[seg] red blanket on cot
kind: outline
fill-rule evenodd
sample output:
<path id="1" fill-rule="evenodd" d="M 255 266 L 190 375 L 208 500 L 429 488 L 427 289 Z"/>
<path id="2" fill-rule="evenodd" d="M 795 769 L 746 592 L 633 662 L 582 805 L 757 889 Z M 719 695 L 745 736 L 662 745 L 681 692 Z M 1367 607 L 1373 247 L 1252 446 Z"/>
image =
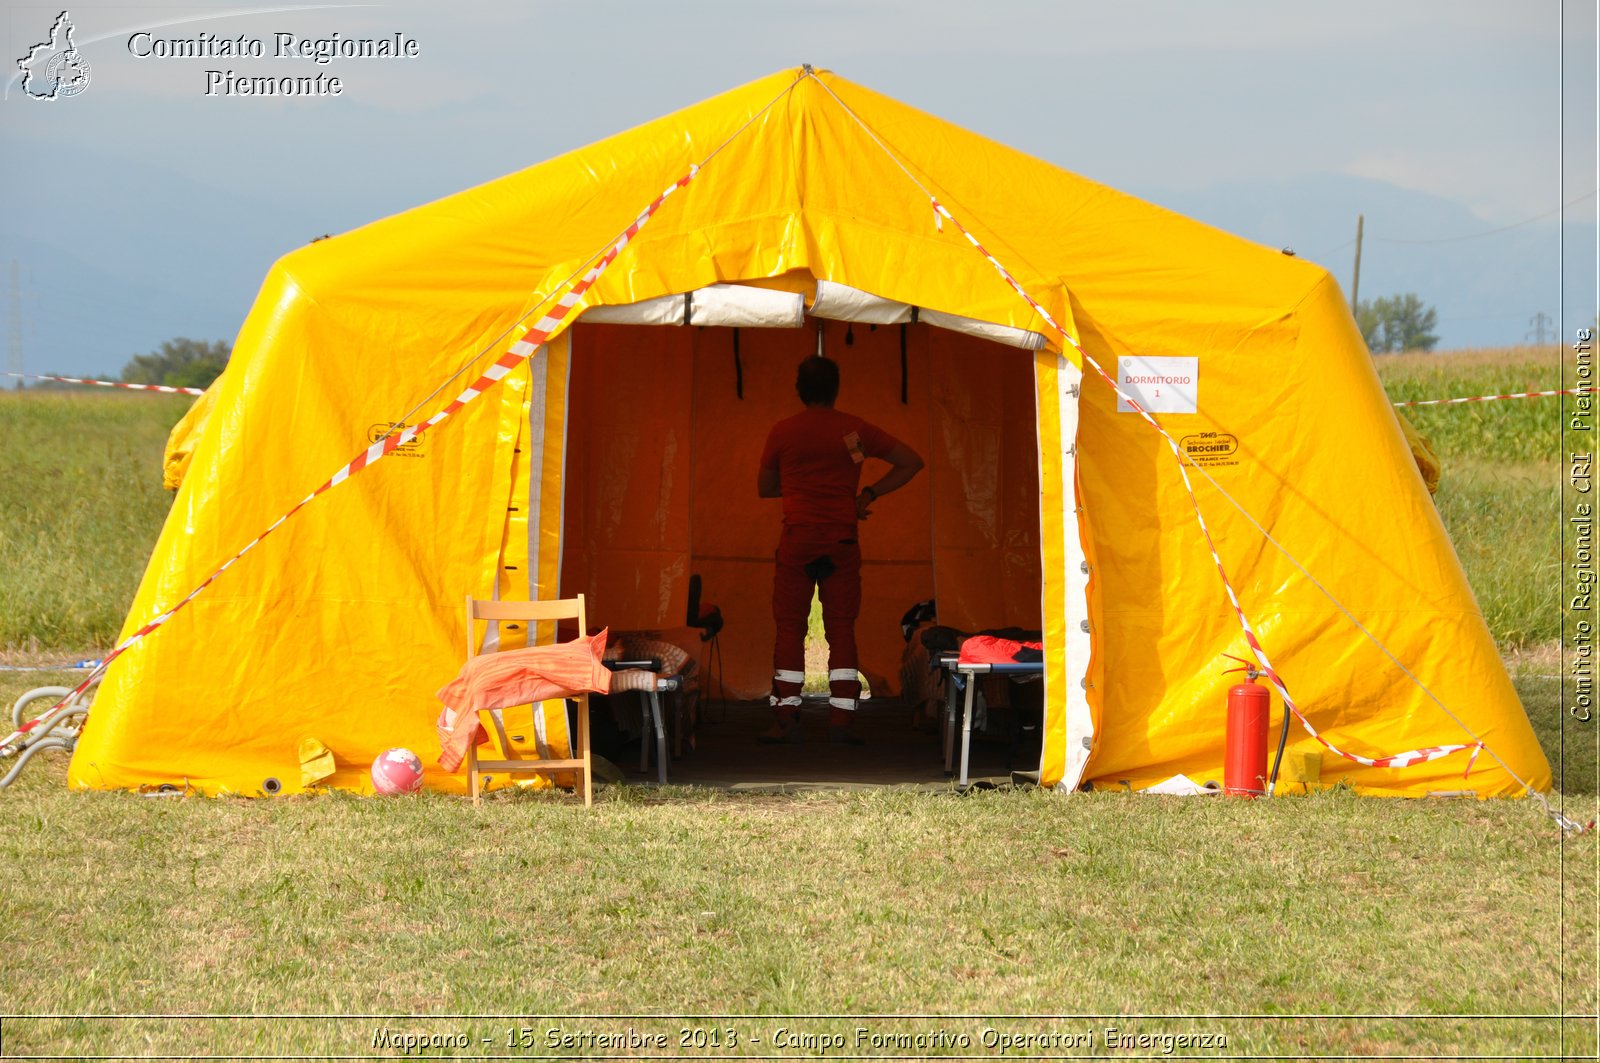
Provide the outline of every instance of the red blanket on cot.
<path id="1" fill-rule="evenodd" d="M 1017 661 L 1019 653 L 1025 649 L 1043 652 L 1043 642 L 1022 642 L 991 636 L 980 636 L 967 637 L 961 645 L 959 660 L 961 664 L 1000 663 L 1011 663 Z"/>
<path id="2" fill-rule="evenodd" d="M 435 725 L 442 745 L 438 763 L 447 771 L 454 771 L 465 758 L 468 747 L 478 739 L 480 710 L 503 708 L 570 696 L 584 691 L 607 693 L 612 673 L 601 664 L 608 634 L 603 630 L 598 634 L 555 645 L 524 648 L 480 655 L 466 662 L 457 676 L 436 693 L 445 706 Z"/>

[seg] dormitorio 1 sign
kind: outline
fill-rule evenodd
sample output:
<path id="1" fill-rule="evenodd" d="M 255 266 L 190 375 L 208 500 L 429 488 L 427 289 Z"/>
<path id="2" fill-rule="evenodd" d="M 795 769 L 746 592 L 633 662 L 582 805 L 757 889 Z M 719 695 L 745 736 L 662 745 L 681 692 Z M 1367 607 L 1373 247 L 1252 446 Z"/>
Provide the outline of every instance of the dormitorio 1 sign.
<path id="1" fill-rule="evenodd" d="M 1120 392 L 1136 401 L 1146 412 L 1186 414 L 1198 412 L 1198 357 L 1148 357 L 1128 356 L 1118 358 L 1117 386 Z M 1135 412 L 1134 407 L 1119 394 L 1118 412 Z"/>
<path id="2" fill-rule="evenodd" d="M 138 59 L 250 59 L 305 60 L 322 67 L 336 60 L 379 59 L 414 59 L 422 55 L 418 40 L 399 31 L 382 37 L 348 37 L 336 32 L 325 37 L 307 37 L 280 31 L 267 38 L 247 35 L 224 36 L 202 31 L 194 36 L 166 37 L 140 30 L 127 39 L 128 52 Z M 345 88 L 344 79 L 320 70 L 313 75 L 270 75 L 226 69 L 205 69 L 204 96 L 340 96 Z"/>

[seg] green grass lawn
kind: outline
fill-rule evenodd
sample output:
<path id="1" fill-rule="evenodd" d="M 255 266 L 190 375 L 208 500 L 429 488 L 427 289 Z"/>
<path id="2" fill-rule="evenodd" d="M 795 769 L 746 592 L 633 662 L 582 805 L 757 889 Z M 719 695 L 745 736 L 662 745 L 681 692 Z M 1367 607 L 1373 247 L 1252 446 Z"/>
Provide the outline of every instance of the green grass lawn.
<path id="1" fill-rule="evenodd" d="M 1089 1046 L 1009 1055 L 1113 1054 L 1105 1029 L 1152 1035 L 1144 1056 L 1596 1058 L 1593 1020 L 1597 1005 L 1597 836 L 1563 837 L 1533 801 L 1358 800 L 1345 791 L 1260 802 L 1005 790 L 957 795 L 886 791 L 756 797 L 677 788 L 605 787 L 591 813 L 560 796 L 512 793 L 475 810 L 458 798 L 219 800 L 67 792 L 62 757 L 45 753 L 0 799 L 7 823 L 0 845 L 0 1054 L 394 1056 L 382 1032 L 468 1039 L 469 1046 L 423 1054 L 507 1054 L 549 1049 L 548 1031 L 666 1033 L 670 1055 L 685 1030 L 700 1054 L 819 1054 L 817 1040 L 781 1046 L 775 1032 L 846 1038 L 832 1057 L 868 1054 L 854 1036 L 968 1035 L 971 1046 L 926 1053 L 992 1055 L 983 1034 L 1092 1036 Z M 182 401 L 101 395 L 0 397 L 0 453 L 24 455 L 22 473 L 0 480 L 0 647 L 9 661 L 74 657 L 111 644 L 169 499 L 159 486 L 160 445 Z M 1560 626 L 1558 476 L 1539 399 L 1418 412 L 1415 421 L 1445 458 L 1438 504 L 1497 638 L 1514 657 L 1512 677 L 1561 782 L 1552 802 L 1585 823 L 1598 815 L 1595 730 L 1564 714 L 1553 639 Z M 1396 397 L 1436 397 L 1551 386 L 1545 354 L 1381 359 L 1378 370 Z M 75 683 L 73 673 L 0 672 L 0 705 L 33 685 Z M 1161 1046 L 1160 1035 L 1223 1033 L 1226 1050 Z M 834 1014 L 940 1014 L 967 1018 L 826 1019 Z M 277 1020 L 194 1017 L 192 1013 L 313 1016 Z M 690 1021 L 639 1016 L 698 1012 Z"/>
<path id="2" fill-rule="evenodd" d="M 187 398 L 136 393 L 0 391 L 0 455 L 4 455 L 4 475 L 0 477 L 0 647 L 79 651 L 110 648 L 123 620 L 173 497 L 162 486 L 162 457 L 167 434 L 193 401 Z"/>
<path id="3" fill-rule="evenodd" d="M 7 1014 L 495 1015 L 506 1019 L 6 1019 L 4 1050 L 13 1053 L 361 1053 L 378 1029 L 494 1038 L 499 1052 L 508 1028 L 678 1031 L 671 1020 L 538 1020 L 545 1015 L 679 1013 L 770 1016 L 709 1023 L 765 1039 L 779 1026 L 819 1036 L 935 1029 L 1016 1034 L 1042 1029 L 1151 1032 L 1222 1032 L 1233 1055 L 1555 1055 L 1594 1056 L 1593 1024 L 1459 1015 L 1562 1015 L 1594 1010 L 1597 835 L 1564 838 L 1533 801 L 1361 800 L 1344 791 L 1260 802 L 1005 790 L 958 795 L 890 790 L 760 797 L 679 788 L 605 787 L 587 814 L 568 797 L 513 793 L 477 809 L 446 795 L 377 800 L 338 796 L 261 801 L 67 792 L 60 754 L 44 754 L 3 797 L 10 826 L 0 837 L 0 999 Z M 1564 738 L 1558 684 L 1537 660 L 1518 670 L 1517 683 L 1553 760 Z M 1584 746 L 1567 725 L 1567 791 L 1553 802 L 1584 822 L 1596 817 L 1593 730 Z M 994 1015 L 1267 1015 L 1259 1019 L 783 1019 L 836 1013 Z M 73 673 L 0 673 L 0 700 L 38 683 L 73 684 Z"/>

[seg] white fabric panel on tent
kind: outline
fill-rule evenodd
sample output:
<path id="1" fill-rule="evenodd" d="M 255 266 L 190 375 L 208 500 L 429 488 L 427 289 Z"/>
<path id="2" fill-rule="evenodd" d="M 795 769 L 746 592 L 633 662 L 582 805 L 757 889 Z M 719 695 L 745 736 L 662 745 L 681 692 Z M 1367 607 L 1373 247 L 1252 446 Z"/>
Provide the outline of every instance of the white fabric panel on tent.
<path id="1" fill-rule="evenodd" d="M 690 293 L 660 297 L 630 304 L 594 307 L 583 312 L 582 320 L 588 323 L 647 325 L 680 325 L 769 328 L 799 328 L 804 322 L 804 298 L 801 294 L 740 285 L 716 284 Z"/>
<path id="2" fill-rule="evenodd" d="M 1031 351 L 1043 349 L 1047 340 L 1042 334 L 1028 330 L 994 324 L 924 308 L 920 311 L 919 318 L 925 323 L 1009 346 Z"/>
<path id="3" fill-rule="evenodd" d="M 735 285 L 717 284 L 691 293 L 690 324 L 698 326 L 797 328 L 804 323 L 804 296 L 798 293 Z"/>
<path id="4" fill-rule="evenodd" d="M 816 285 L 816 296 L 810 311 L 812 315 L 820 318 L 882 325 L 906 323 L 912 321 L 912 309 L 909 305 L 882 298 L 846 285 L 819 279 Z"/>
<path id="5" fill-rule="evenodd" d="M 684 323 L 684 295 L 670 295 L 629 304 L 593 307 L 584 311 L 580 319 L 586 323 L 626 324 L 631 325 L 680 325 Z"/>
<path id="6" fill-rule="evenodd" d="M 897 324 L 912 322 L 914 309 L 909 305 L 882 298 L 849 286 L 818 279 L 816 294 L 811 310 L 813 317 L 873 324 Z M 1026 350 L 1040 350 L 1046 345 L 1045 337 L 1037 332 L 989 323 L 965 317 L 923 308 L 915 312 L 915 319 L 931 325 Z"/>
<path id="7" fill-rule="evenodd" d="M 1097 735 L 1088 698 L 1089 666 L 1093 649 L 1094 626 L 1088 593 L 1090 565 L 1083 551 L 1080 507 L 1065 511 L 1066 530 L 1062 571 L 1052 574 L 1064 586 L 1067 611 L 1064 620 L 1065 644 L 1061 649 L 1067 661 L 1066 713 L 1064 773 L 1056 789 L 1069 793 L 1079 786 Z M 1074 498 L 1078 459 L 1077 439 L 1082 372 L 1068 358 L 1058 355 L 1058 406 L 1062 452 L 1063 497 Z"/>

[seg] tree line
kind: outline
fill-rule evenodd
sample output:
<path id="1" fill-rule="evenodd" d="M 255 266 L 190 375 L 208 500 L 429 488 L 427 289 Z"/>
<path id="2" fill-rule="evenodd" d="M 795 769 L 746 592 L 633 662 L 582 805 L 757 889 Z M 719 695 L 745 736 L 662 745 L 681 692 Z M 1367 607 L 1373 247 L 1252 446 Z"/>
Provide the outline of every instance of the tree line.
<path id="1" fill-rule="evenodd" d="M 123 383 L 154 384 L 172 387 L 206 388 L 223 372 L 231 354 L 231 345 L 225 341 L 208 341 L 179 337 L 162 343 L 157 351 L 133 356 L 122 370 L 119 378 Z M 1438 342 L 1436 310 L 1424 304 L 1415 292 L 1357 302 L 1354 319 L 1370 351 L 1375 354 L 1414 350 L 1431 351 Z"/>
<path id="2" fill-rule="evenodd" d="M 157 351 L 134 356 L 123 368 L 120 378 L 123 383 L 152 384 L 174 387 L 207 388 L 222 373 L 232 353 L 228 342 L 195 340 L 180 337 L 164 342 Z"/>
<path id="3" fill-rule="evenodd" d="M 1355 320 L 1365 342 L 1373 354 L 1418 350 L 1431 351 L 1439 340 L 1434 331 L 1437 324 L 1437 311 L 1426 305 L 1416 293 L 1407 293 L 1373 300 L 1358 300 L 1355 309 Z"/>

